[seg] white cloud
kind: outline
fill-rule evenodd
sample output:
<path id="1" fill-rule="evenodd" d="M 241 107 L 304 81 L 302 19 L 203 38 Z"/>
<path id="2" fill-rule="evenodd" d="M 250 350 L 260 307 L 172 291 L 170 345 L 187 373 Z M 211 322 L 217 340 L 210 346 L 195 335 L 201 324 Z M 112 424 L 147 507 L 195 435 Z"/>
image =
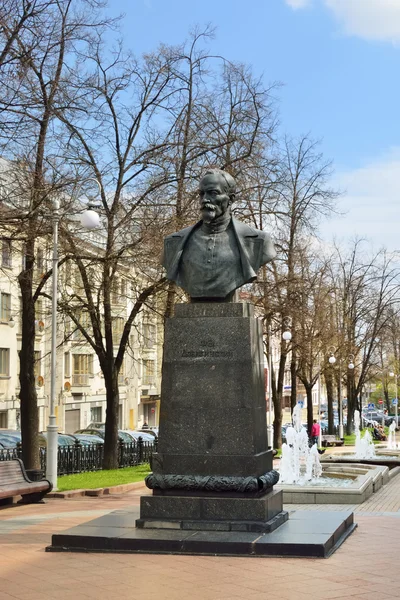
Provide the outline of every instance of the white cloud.
<path id="1" fill-rule="evenodd" d="M 399 211 L 400 185 L 400 148 L 394 148 L 384 157 L 356 170 L 338 173 L 333 184 L 345 192 L 339 202 L 339 210 L 346 213 L 343 217 L 332 219 L 322 224 L 322 233 L 325 239 L 335 236 L 343 238 L 361 237 L 371 240 L 376 247 L 386 246 L 391 251 L 400 250 Z"/>
<path id="2" fill-rule="evenodd" d="M 345 33 L 370 40 L 390 41 L 396 43 L 400 41 L 400 0 L 324 0 L 327 7 L 331 10 L 342 25 Z"/>
<path id="3" fill-rule="evenodd" d="M 310 5 L 312 0 L 285 0 L 286 4 L 288 4 L 291 8 L 295 10 L 299 9 L 304 8 Z"/>
<path id="4" fill-rule="evenodd" d="M 394 43 L 400 43 L 400 0 L 318 0 L 322 2 L 332 11 L 336 19 L 341 23 L 344 33 L 365 39 L 370 40 L 388 41 Z M 311 5 L 314 0 L 284 0 L 289 6 L 295 10 L 305 8 Z"/>

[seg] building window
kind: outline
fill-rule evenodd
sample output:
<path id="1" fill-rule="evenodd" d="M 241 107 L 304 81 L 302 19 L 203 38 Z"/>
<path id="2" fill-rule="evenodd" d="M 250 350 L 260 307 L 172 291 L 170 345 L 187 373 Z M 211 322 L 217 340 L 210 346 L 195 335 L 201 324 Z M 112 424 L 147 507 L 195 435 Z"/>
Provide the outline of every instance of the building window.
<path id="1" fill-rule="evenodd" d="M 9 376 L 10 366 L 10 349 L 8 348 L 0 348 L 0 376 L 7 377 Z"/>
<path id="2" fill-rule="evenodd" d="M 71 277 L 71 281 L 72 287 L 74 291 L 77 295 L 81 295 L 83 288 L 83 284 L 80 272 L 78 266 L 74 266 L 76 267 L 72 269 Z"/>
<path id="3" fill-rule="evenodd" d="M 94 423 L 102 423 L 102 407 L 91 407 L 90 412 L 91 410 L 91 422 Z"/>
<path id="4" fill-rule="evenodd" d="M 156 327 L 155 325 L 147 322 L 143 323 L 143 344 L 145 348 L 152 348 L 156 343 Z"/>
<path id="5" fill-rule="evenodd" d="M 0 298 L 0 321 L 7 322 L 7 324 L 10 319 L 11 313 L 11 294 L 3 293 L 1 293 Z"/>
<path id="6" fill-rule="evenodd" d="M 125 323 L 124 319 L 121 317 L 116 317 L 112 319 L 112 331 L 114 344 L 119 342 L 121 338 L 123 331 Z"/>
<path id="7" fill-rule="evenodd" d="M 85 354 L 73 354 L 73 366 L 72 385 L 89 385 L 89 376 L 93 374 L 93 355 Z"/>
<path id="8" fill-rule="evenodd" d="M 66 377 L 70 377 L 71 373 L 70 357 L 70 353 L 69 352 L 65 352 L 64 355 L 64 376 Z"/>
<path id="9" fill-rule="evenodd" d="M 111 288 L 111 303 L 114 304 L 118 304 L 119 300 L 118 289 L 118 285 L 119 283 L 117 279 L 115 279 L 112 281 Z"/>
<path id="10" fill-rule="evenodd" d="M 21 253 L 21 266 L 22 270 L 25 270 L 26 266 L 26 246 L 25 242 L 22 246 Z"/>
<path id="11" fill-rule="evenodd" d="M 36 261 L 36 265 L 37 271 L 41 274 L 43 274 L 44 270 L 44 255 L 43 250 L 42 248 L 38 248 L 37 252 Z"/>
<path id="12" fill-rule="evenodd" d="M 18 329 L 18 333 L 21 334 L 22 334 L 22 316 L 23 310 L 22 297 L 19 297 L 19 310 Z"/>
<path id="13" fill-rule="evenodd" d="M 120 286 L 120 299 L 121 303 L 124 303 L 126 301 L 127 289 L 127 280 L 125 279 L 121 279 Z"/>
<path id="14" fill-rule="evenodd" d="M 91 333 L 91 323 L 90 316 L 88 312 L 81 312 L 77 314 L 77 318 L 79 323 L 84 330 Z M 77 340 L 81 341 L 85 339 L 85 338 L 80 329 L 77 328 L 75 323 L 72 321 L 72 327 L 76 329 L 74 329 L 72 335 L 72 339 L 76 341 Z"/>
<path id="15" fill-rule="evenodd" d="M 39 321 L 43 321 L 44 314 L 43 309 L 43 301 L 42 299 L 38 299 L 35 303 L 35 320 Z"/>
<path id="16" fill-rule="evenodd" d="M 143 359 L 143 385 L 151 385 L 155 383 L 155 360 Z"/>
<path id="17" fill-rule="evenodd" d="M 8 425 L 7 412 L 0 412 L 0 428 L 5 429 L 7 429 Z"/>
<path id="18" fill-rule="evenodd" d="M 125 372 L 124 359 L 122 362 L 118 376 L 118 383 L 120 384 L 124 384 L 125 382 Z"/>
<path id="19" fill-rule="evenodd" d="M 11 240 L 6 239 L 2 239 L 2 266 L 10 268 L 12 265 L 11 244 Z"/>
<path id="20" fill-rule="evenodd" d="M 39 351 L 34 351 L 34 372 L 35 378 L 39 378 L 37 377 L 41 376 L 41 352 Z"/>

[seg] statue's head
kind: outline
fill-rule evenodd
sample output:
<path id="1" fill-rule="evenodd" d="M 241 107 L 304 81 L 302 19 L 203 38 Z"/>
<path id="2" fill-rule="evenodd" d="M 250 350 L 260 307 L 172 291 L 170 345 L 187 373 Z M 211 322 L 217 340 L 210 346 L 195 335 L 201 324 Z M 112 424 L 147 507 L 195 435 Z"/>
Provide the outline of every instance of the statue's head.
<path id="1" fill-rule="evenodd" d="M 199 196 L 201 216 L 204 222 L 209 223 L 231 210 L 231 205 L 235 197 L 235 179 L 228 173 L 219 169 L 209 169 L 205 174 L 200 181 L 199 188 Z"/>

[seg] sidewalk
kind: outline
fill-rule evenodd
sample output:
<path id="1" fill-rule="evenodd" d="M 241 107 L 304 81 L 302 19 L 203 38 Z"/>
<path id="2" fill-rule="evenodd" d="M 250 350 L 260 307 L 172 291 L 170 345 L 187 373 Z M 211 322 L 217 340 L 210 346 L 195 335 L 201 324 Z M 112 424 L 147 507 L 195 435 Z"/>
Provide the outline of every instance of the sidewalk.
<path id="1" fill-rule="evenodd" d="M 91 598 L 161 600 L 211 600 L 246 599 L 255 596 L 268 600 L 371 599 L 398 599 L 400 595 L 400 573 L 397 556 L 400 536 L 400 476 L 397 476 L 365 503 L 354 508 L 358 528 L 330 559 L 229 558 L 196 556 L 45 553 L 44 548 L 50 543 L 51 535 L 109 512 L 130 506 L 139 506 L 139 496 L 145 492 L 145 488 L 134 490 L 123 495 L 113 495 L 96 498 L 82 497 L 75 499 L 48 499 L 44 505 L 24 505 L 0 509 L 0 600 L 85 600 Z M 300 505 L 298 509 L 321 510 L 342 509 L 333 505 Z M 286 509 L 294 510 L 297 506 L 287 504 Z"/>

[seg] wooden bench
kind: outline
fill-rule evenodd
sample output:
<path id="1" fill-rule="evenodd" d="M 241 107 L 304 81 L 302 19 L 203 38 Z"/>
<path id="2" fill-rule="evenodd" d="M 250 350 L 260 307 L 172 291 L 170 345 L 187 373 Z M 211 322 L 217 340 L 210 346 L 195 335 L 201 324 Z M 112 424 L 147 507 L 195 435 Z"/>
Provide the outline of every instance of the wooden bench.
<path id="1" fill-rule="evenodd" d="M 342 440 L 338 438 L 337 439 L 335 435 L 322 435 L 321 438 L 321 443 L 323 447 L 334 446 L 341 446 L 344 444 L 344 440 Z"/>
<path id="2" fill-rule="evenodd" d="M 32 481 L 28 478 L 23 464 L 20 459 L 12 459 L 14 460 L 0 462 L 0 500 L 11 498 L 14 496 L 22 495 L 22 503 L 32 503 L 39 502 L 52 489 L 52 485 L 48 480 Z"/>

